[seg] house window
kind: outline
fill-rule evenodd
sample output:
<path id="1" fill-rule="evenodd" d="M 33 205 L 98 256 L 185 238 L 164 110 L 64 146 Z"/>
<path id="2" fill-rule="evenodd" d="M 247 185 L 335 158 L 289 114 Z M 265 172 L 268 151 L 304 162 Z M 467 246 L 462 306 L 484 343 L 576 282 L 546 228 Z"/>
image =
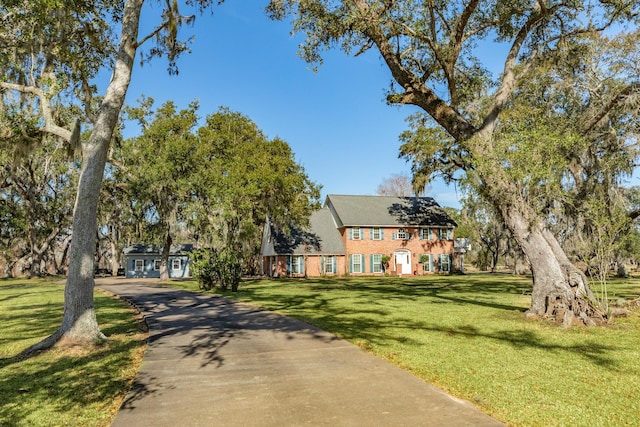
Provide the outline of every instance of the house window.
<path id="1" fill-rule="evenodd" d="M 452 231 L 454 231 L 450 228 L 439 228 L 438 231 L 438 239 L 441 240 L 452 240 Z"/>
<path id="2" fill-rule="evenodd" d="M 432 230 L 431 228 L 420 228 L 419 233 L 419 239 L 422 240 L 431 240 L 433 239 L 433 235 Z"/>
<path id="3" fill-rule="evenodd" d="M 381 259 L 382 255 L 380 254 L 372 254 L 371 257 L 371 272 L 374 273 L 379 273 L 383 272 Z"/>
<path id="4" fill-rule="evenodd" d="M 438 257 L 438 268 L 439 272 L 450 272 L 451 264 L 450 259 L 451 261 L 451 256 L 448 254 L 439 254 Z"/>
<path id="5" fill-rule="evenodd" d="M 326 256 L 328 257 L 324 257 L 323 265 L 324 271 L 324 273 L 332 274 L 336 274 L 335 267 L 335 256 Z"/>
<path id="6" fill-rule="evenodd" d="M 136 259 L 135 262 L 135 271 L 140 272 L 144 270 L 144 260 L 140 259 Z"/>
<path id="7" fill-rule="evenodd" d="M 303 264 L 304 260 L 303 256 L 299 255 L 300 256 L 291 256 L 290 259 L 290 274 L 302 274 L 304 273 L 304 269 Z"/>
<path id="8" fill-rule="evenodd" d="M 362 240 L 362 232 L 361 228 L 351 228 L 350 230 L 350 234 L 351 240 Z"/>
<path id="9" fill-rule="evenodd" d="M 434 259 L 432 254 L 423 254 L 421 255 L 420 256 L 420 263 L 422 264 L 423 268 L 423 272 L 434 272 Z"/>
<path id="10" fill-rule="evenodd" d="M 361 254 L 352 254 L 351 257 L 351 266 L 350 271 L 353 273 L 363 273 L 364 271 L 364 256 Z"/>
<path id="11" fill-rule="evenodd" d="M 160 271 L 161 264 L 161 260 L 154 260 L 154 270 L 158 271 L 159 269 Z"/>
<path id="12" fill-rule="evenodd" d="M 409 240 L 410 238 L 410 233 L 407 232 L 404 228 L 400 228 L 398 231 L 397 235 L 397 239 L 404 240 Z"/>
<path id="13" fill-rule="evenodd" d="M 382 240 L 384 239 L 383 235 L 383 231 L 382 228 L 378 227 L 375 227 L 371 229 L 371 239 L 374 240 Z"/>
<path id="14" fill-rule="evenodd" d="M 172 270 L 180 270 L 181 268 L 181 259 L 177 258 L 179 259 L 173 259 L 172 262 Z"/>

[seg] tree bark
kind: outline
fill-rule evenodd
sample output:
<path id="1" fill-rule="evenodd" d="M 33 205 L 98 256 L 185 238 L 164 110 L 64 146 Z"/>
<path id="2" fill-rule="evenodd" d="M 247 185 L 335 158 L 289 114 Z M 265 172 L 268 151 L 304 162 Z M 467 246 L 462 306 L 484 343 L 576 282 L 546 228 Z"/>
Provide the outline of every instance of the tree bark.
<path id="1" fill-rule="evenodd" d="M 109 241 L 111 253 L 111 266 L 112 276 L 117 276 L 118 269 L 120 268 L 120 254 L 118 250 L 118 242 L 115 237 L 110 237 Z"/>
<path id="2" fill-rule="evenodd" d="M 108 149 L 130 81 L 137 47 L 138 30 L 141 10 L 144 0 L 127 0 L 124 7 L 120 44 L 115 63 L 112 77 L 99 111 L 89 140 L 83 148 L 83 157 L 73 216 L 73 231 L 70 252 L 69 269 L 65 289 L 64 311 L 62 325 L 53 335 L 24 351 L 22 355 L 49 348 L 62 339 L 80 343 L 100 341 L 105 339 L 97 322 L 93 296 L 94 284 L 95 243 L 97 228 L 97 209 Z"/>
<path id="3" fill-rule="evenodd" d="M 169 280 L 169 263 L 170 249 L 173 241 L 171 234 L 170 225 L 171 224 L 167 223 L 165 233 L 162 252 L 161 268 L 160 275 L 160 279 L 164 281 Z"/>
<path id="4" fill-rule="evenodd" d="M 571 263 L 555 237 L 538 219 L 534 222 L 528 221 L 526 217 L 535 218 L 528 215 L 527 208 L 524 204 L 519 205 L 495 201 L 508 228 L 524 253 L 530 265 L 533 277 L 533 287 L 531 305 L 527 313 L 528 318 L 544 318 L 551 319 L 564 326 L 571 326 L 577 324 L 590 325 L 606 323 L 606 315 L 595 306 L 595 298 L 589 287 L 588 281 L 585 275 Z"/>

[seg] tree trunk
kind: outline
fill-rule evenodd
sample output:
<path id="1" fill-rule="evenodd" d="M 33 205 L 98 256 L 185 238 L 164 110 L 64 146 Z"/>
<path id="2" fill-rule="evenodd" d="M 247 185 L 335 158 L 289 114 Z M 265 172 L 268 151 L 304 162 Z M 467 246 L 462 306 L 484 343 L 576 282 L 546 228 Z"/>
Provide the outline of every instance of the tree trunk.
<path id="1" fill-rule="evenodd" d="M 169 262 L 170 250 L 172 243 L 172 238 L 170 228 L 170 226 L 167 222 L 165 233 L 163 247 L 162 252 L 162 256 L 160 274 L 160 279 L 164 281 L 169 280 Z"/>
<path id="2" fill-rule="evenodd" d="M 95 242 L 97 229 L 97 209 L 108 149 L 130 81 L 136 51 L 140 13 L 144 0 L 128 0 L 125 4 L 122 23 L 122 34 L 111 80 L 102 103 L 89 140 L 83 148 L 83 157 L 73 216 L 73 230 L 70 251 L 69 269 L 65 289 L 64 311 L 62 325 L 53 335 L 24 351 L 22 355 L 49 348 L 62 339 L 80 343 L 100 341 L 106 338 L 100 331 L 96 318 L 93 295 L 94 285 Z"/>
<path id="3" fill-rule="evenodd" d="M 111 266 L 112 276 L 117 276 L 118 269 L 120 268 L 120 254 L 118 250 L 118 245 L 116 239 L 110 237 L 109 241 L 111 253 Z"/>
<path id="4" fill-rule="evenodd" d="M 69 238 L 65 238 L 64 248 L 60 259 L 60 263 L 56 265 L 56 270 L 58 274 L 66 274 L 66 273 L 68 269 L 66 263 L 67 265 L 67 260 L 69 252 L 71 241 Z M 54 263 L 56 263 L 55 259 L 55 255 L 54 258 Z"/>
<path id="5" fill-rule="evenodd" d="M 617 277 L 622 278 L 628 278 L 629 274 L 627 268 L 624 257 L 623 257 L 619 255 L 616 257 L 617 271 Z"/>
<path id="6" fill-rule="evenodd" d="M 534 218 L 526 214 L 527 207 L 523 205 L 517 206 L 509 203 L 499 207 L 507 226 L 528 260 L 533 274 L 533 287 L 531 305 L 526 315 L 531 318 L 549 318 L 564 326 L 570 326 L 576 324 L 592 325 L 604 323 L 606 319 L 604 314 L 595 306 L 595 299 L 590 289 L 586 276 L 570 262 L 554 235 L 538 220 L 532 223 L 525 218 Z"/>

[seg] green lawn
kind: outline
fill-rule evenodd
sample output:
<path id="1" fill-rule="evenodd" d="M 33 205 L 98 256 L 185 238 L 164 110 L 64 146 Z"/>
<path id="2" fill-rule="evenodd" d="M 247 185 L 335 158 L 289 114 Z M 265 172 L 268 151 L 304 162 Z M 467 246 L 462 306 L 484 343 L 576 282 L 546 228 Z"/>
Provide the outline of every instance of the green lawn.
<path id="1" fill-rule="evenodd" d="M 135 314 L 126 303 L 96 292 L 95 297 L 98 318 L 102 331 L 110 338 L 105 344 L 92 348 L 57 348 L 26 360 L 15 360 L 13 356 L 54 332 L 61 323 L 64 285 L 47 280 L 0 280 L 0 395 L 0 426 L 108 426 L 116 412 L 136 373 L 138 364 L 144 351 L 146 335 L 137 319 Z"/>
<path id="2" fill-rule="evenodd" d="M 405 279 L 387 278 L 357 278 L 290 280 L 259 280 L 243 283 L 239 293 L 225 295 L 297 318 L 334 333 L 438 386 L 454 395 L 472 402 L 486 412 L 510 425 L 519 426 L 599 426 L 640 425 L 640 316 L 636 313 L 630 317 L 617 319 L 608 327 L 562 329 L 545 323 L 525 320 L 523 314 L 530 302 L 530 279 L 503 274 L 471 274 L 464 276 L 435 276 Z M 640 281 L 635 279 L 610 284 L 609 295 L 613 298 L 636 298 L 640 293 Z M 171 285 L 197 290 L 194 282 L 175 282 Z"/>
<path id="3" fill-rule="evenodd" d="M 599 426 L 640 425 L 640 314 L 618 319 L 609 327 L 563 329 L 540 322 L 525 321 L 522 314 L 529 304 L 530 280 L 506 275 L 470 274 L 466 276 L 436 276 L 406 279 L 383 278 L 296 280 L 258 280 L 243 283 L 239 293 L 226 295 L 301 319 L 334 333 L 408 370 L 459 397 L 469 400 L 488 413 L 510 425 L 519 426 Z M 59 324 L 62 310 L 63 285 L 37 280 L 0 281 L 0 426 L 108 426 L 129 385 L 144 347 L 144 335 L 127 305 L 97 292 L 98 321 L 110 340 L 95 349 L 59 349 L 19 362 L 10 357 L 54 331 Z M 640 280 L 615 281 L 608 290 L 613 299 L 637 297 L 640 293 Z M 172 286 L 198 290 L 194 282 L 171 282 Z"/>

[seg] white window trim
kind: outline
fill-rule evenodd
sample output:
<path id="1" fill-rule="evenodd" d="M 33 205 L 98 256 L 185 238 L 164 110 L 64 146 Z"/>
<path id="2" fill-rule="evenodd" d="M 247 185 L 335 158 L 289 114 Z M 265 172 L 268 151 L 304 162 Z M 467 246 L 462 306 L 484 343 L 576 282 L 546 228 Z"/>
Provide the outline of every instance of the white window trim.
<path id="1" fill-rule="evenodd" d="M 182 268 L 182 260 L 179 258 L 174 258 L 172 261 L 172 270 L 174 271 L 183 269 Z M 176 262 L 178 267 L 176 269 Z"/>
<path id="2" fill-rule="evenodd" d="M 324 257 L 324 266 L 323 264 L 324 273 L 331 274 L 335 274 L 334 268 L 335 257 L 333 256 L 328 256 Z"/>
<path id="3" fill-rule="evenodd" d="M 159 271 L 161 266 L 161 260 L 155 259 L 154 262 L 154 271 Z"/>
<path id="4" fill-rule="evenodd" d="M 441 240 L 450 240 L 452 239 L 452 235 L 453 233 L 452 228 L 439 228 L 438 231 L 438 239 Z"/>
<path id="5" fill-rule="evenodd" d="M 423 263 L 422 262 L 424 272 L 434 272 L 435 268 L 434 258 L 433 254 L 421 254 L 427 256 L 427 261 Z"/>
<path id="6" fill-rule="evenodd" d="M 352 240 L 363 240 L 362 231 L 363 230 L 359 227 L 355 227 L 353 228 L 352 229 Z"/>
<path id="7" fill-rule="evenodd" d="M 364 271 L 364 255 L 362 254 L 352 254 L 351 259 L 351 269 L 352 273 L 363 273 Z M 358 268 L 357 272 L 355 266 L 358 265 L 359 269 Z M 355 260 L 359 260 L 358 264 Z"/>
<path id="8" fill-rule="evenodd" d="M 382 254 L 372 254 L 372 267 L 371 269 L 373 273 L 381 273 L 383 272 L 382 265 Z"/>
<path id="9" fill-rule="evenodd" d="M 420 234 L 420 239 L 423 240 L 433 240 L 433 236 L 432 229 L 429 227 L 422 227 L 419 232 Z"/>
<path id="10" fill-rule="evenodd" d="M 438 259 L 438 271 L 441 272 L 451 272 L 451 262 L 449 254 L 439 254 Z M 446 266 L 446 269 L 444 269 L 444 266 Z M 446 260 L 446 262 L 443 261 Z"/>
<path id="11" fill-rule="evenodd" d="M 301 255 L 292 255 L 291 258 L 291 274 L 304 274 L 302 266 L 303 256 Z"/>
<path id="12" fill-rule="evenodd" d="M 144 259 L 135 259 L 134 262 L 134 271 L 138 272 L 144 271 Z"/>
<path id="13" fill-rule="evenodd" d="M 382 240 L 382 228 L 380 227 L 372 227 L 372 239 L 375 240 Z M 377 231 L 377 235 L 376 237 L 376 233 Z"/>
<path id="14" fill-rule="evenodd" d="M 400 240 L 408 240 L 411 238 L 411 234 L 408 232 L 407 232 L 405 228 L 400 228 L 398 229 L 397 238 Z"/>

